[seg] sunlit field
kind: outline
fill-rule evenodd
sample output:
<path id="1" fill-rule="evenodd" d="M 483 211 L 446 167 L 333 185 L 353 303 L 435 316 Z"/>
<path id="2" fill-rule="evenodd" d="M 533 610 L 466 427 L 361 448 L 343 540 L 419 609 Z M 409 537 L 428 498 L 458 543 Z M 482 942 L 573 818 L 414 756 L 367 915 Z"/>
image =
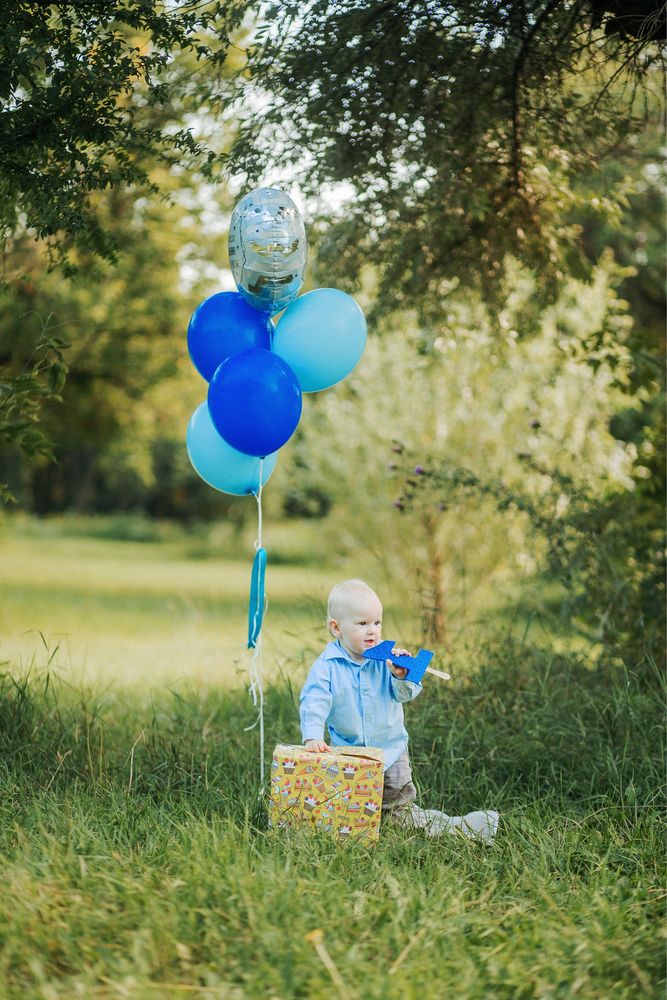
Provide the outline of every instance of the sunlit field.
<path id="1" fill-rule="evenodd" d="M 227 686 L 244 681 L 247 675 L 247 623 L 249 583 L 254 551 L 251 530 L 233 544 L 215 545 L 205 535 L 121 519 L 54 518 L 45 522 L 9 517 L 0 527 L 0 659 L 23 669 L 48 667 L 70 682 L 88 685 L 149 688 L 155 685 L 221 684 Z M 371 555 L 340 561 L 322 551 L 316 525 L 300 522 L 271 525 L 267 533 L 268 565 L 266 581 L 267 606 L 262 636 L 265 676 L 302 674 L 306 664 L 329 638 L 324 625 L 328 589 L 344 577 L 364 575 L 381 591 L 385 607 L 385 635 L 415 645 L 420 641 L 421 627 L 418 601 L 403 601 Z M 562 649 L 581 646 L 577 637 L 554 633 L 554 625 L 515 607 L 505 616 L 501 597 L 478 608 L 478 621 L 452 622 L 451 634 L 457 647 L 474 646 L 477 627 L 488 617 L 521 635 L 529 628 Z M 141 541 L 118 536 L 146 535 Z"/>
<path id="2" fill-rule="evenodd" d="M 245 677 L 248 593 L 253 550 L 249 545 L 247 559 L 208 557 L 202 542 L 183 534 L 170 541 L 129 541 L 90 537 L 69 533 L 65 525 L 8 526 L 0 536 L 0 658 L 23 667 L 47 665 L 71 681 L 97 685 L 142 686 L 203 682 L 229 685 Z M 291 667 L 307 646 L 314 648 L 327 638 L 322 624 L 328 590 L 340 576 L 340 569 L 298 565 L 272 565 L 270 554 L 267 581 L 268 605 L 263 636 L 263 653 L 268 677 Z"/>

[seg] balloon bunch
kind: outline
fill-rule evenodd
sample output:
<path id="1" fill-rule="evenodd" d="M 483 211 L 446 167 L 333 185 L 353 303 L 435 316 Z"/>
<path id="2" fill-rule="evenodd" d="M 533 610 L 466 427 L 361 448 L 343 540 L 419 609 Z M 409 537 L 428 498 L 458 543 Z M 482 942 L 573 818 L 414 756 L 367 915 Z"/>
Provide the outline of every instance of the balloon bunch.
<path id="1" fill-rule="evenodd" d="M 278 189 L 262 188 L 251 192 L 235 206 L 230 223 L 229 252 L 232 272 L 238 292 L 216 292 L 199 305 L 191 317 L 187 337 L 190 356 L 198 371 L 209 384 L 207 400 L 194 411 L 187 430 L 186 443 L 191 463 L 201 478 L 217 490 L 234 495 L 255 494 L 258 508 L 258 535 L 251 579 L 248 624 L 248 648 L 254 651 L 250 665 L 250 691 L 258 711 L 257 722 L 260 728 L 260 785 L 264 784 L 264 733 L 261 667 L 261 630 L 265 606 L 264 585 L 267 552 L 262 548 L 262 489 L 275 467 L 278 452 L 296 430 L 302 411 L 302 393 L 325 390 L 343 379 L 357 365 L 366 344 L 366 320 L 354 298 L 339 290 L 321 287 L 296 298 L 303 283 L 307 257 L 307 241 L 303 222 L 294 201 Z M 271 318 L 281 312 L 277 324 Z"/>
<path id="2" fill-rule="evenodd" d="M 319 288 L 296 298 L 303 282 L 307 257 L 307 245 L 304 224 L 292 198 L 277 189 L 260 188 L 247 195 L 235 206 L 230 223 L 229 250 L 232 273 L 239 291 L 214 293 L 197 307 L 190 321 L 187 337 L 190 356 L 198 372 L 209 382 L 208 397 L 192 415 L 187 431 L 186 444 L 191 463 L 200 477 L 215 489 L 235 495 L 257 494 L 275 468 L 278 452 L 296 430 L 302 411 L 302 392 L 317 392 L 338 383 L 353 369 L 364 351 L 367 327 L 362 310 L 351 296 L 334 288 Z M 282 311 L 277 325 L 270 317 Z"/>

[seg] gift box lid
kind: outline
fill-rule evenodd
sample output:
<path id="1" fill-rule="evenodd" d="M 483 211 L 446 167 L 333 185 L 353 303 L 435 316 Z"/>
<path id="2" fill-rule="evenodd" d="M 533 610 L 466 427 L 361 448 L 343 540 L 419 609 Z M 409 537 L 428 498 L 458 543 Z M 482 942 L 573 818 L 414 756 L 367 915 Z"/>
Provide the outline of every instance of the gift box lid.
<path id="1" fill-rule="evenodd" d="M 384 751 L 379 748 L 363 746 L 344 746 L 332 747 L 329 752 L 318 753 L 307 750 L 301 745 L 295 745 L 277 744 L 274 750 L 274 756 L 286 757 L 294 761 L 305 762 L 326 761 L 331 763 L 337 760 L 354 758 L 384 765 Z"/>

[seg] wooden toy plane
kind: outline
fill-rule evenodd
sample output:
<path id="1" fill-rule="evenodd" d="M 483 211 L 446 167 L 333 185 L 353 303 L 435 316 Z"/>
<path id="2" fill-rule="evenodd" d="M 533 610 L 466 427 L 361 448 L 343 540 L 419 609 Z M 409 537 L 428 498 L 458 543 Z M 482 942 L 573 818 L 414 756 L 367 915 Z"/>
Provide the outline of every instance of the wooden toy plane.
<path id="1" fill-rule="evenodd" d="M 365 651 L 365 657 L 376 660 L 389 660 L 397 666 L 407 669 L 407 673 L 405 679 L 415 683 L 420 683 L 426 671 L 444 680 L 450 680 L 452 675 L 436 669 L 429 666 L 434 654 L 430 651 L 421 649 L 415 657 L 404 655 L 391 655 L 391 651 L 397 643 L 387 640 Z"/>

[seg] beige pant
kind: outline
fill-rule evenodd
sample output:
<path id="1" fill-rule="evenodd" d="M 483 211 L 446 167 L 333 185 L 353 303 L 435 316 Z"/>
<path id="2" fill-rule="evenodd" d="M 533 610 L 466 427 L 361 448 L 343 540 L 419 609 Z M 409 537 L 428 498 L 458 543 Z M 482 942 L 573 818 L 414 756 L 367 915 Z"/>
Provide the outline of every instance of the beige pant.
<path id="1" fill-rule="evenodd" d="M 392 766 L 388 768 L 384 775 L 384 781 L 382 805 L 383 814 L 393 813 L 395 817 L 401 810 L 405 811 L 406 806 L 415 801 L 417 794 L 412 778 L 412 774 L 407 749 Z"/>
<path id="2" fill-rule="evenodd" d="M 400 826 L 423 829 L 428 836 L 438 836 L 446 832 L 457 832 L 467 837 L 492 842 L 497 830 L 499 815 L 493 810 L 472 812 L 461 817 L 448 815 L 439 810 L 424 810 L 416 804 L 416 792 L 407 751 L 405 751 L 393 765 L 385 771 L 382 806 L 382 813 Z"/>

